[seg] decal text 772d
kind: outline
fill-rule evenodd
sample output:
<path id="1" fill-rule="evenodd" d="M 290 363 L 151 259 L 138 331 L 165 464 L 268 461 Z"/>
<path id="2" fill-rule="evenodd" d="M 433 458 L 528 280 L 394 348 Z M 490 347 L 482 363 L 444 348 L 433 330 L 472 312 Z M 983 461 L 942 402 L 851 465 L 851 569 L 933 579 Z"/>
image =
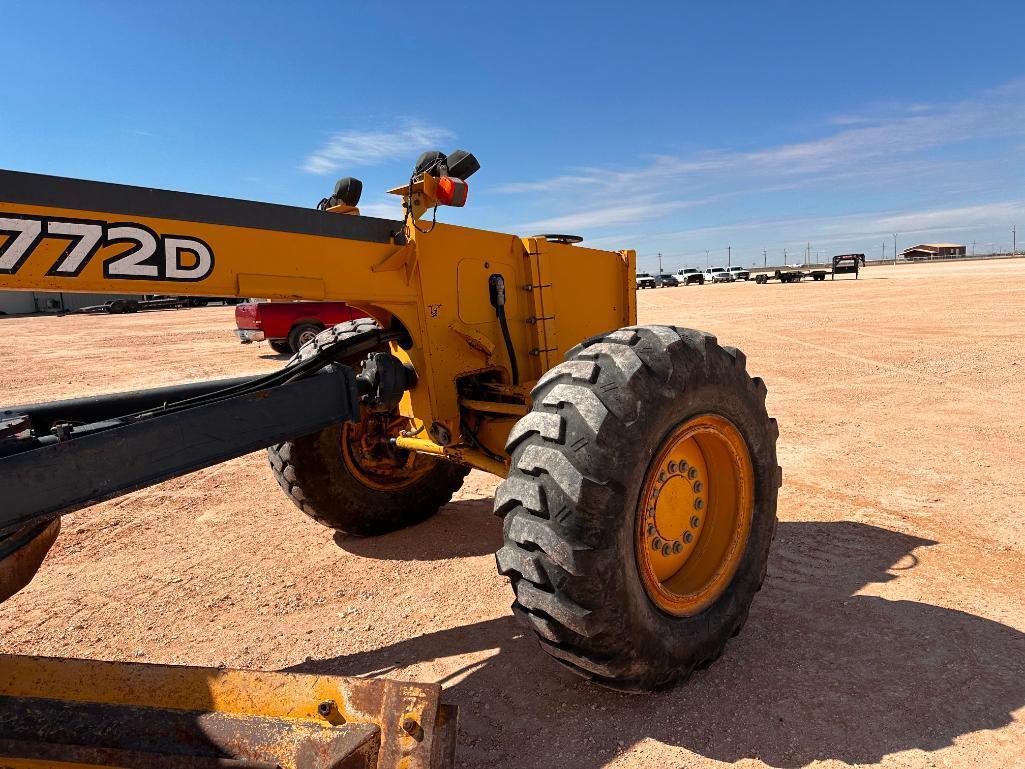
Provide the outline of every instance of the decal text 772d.
<path id="1" fill-rule="evenodd" d="M 131 222 L 110 222 L 76 219 L 55 219 L 0 212 L 0 274 L 15 274 L 33 255 L 41 243 L 50 238 L 64 244 L 46 272 L 48 276 L 73 278 L 81 273 L 97 254 L 108 249 L 115 253 L 102 257 L 104 278 L 185 282 L 195 282 L 207 278 L 213 270 L 214 256 L 210 246 L 198 238 L 171 234 L 159 235 L 144 225 Z M 126 244 L 128 248 L 117 248 Z"/>

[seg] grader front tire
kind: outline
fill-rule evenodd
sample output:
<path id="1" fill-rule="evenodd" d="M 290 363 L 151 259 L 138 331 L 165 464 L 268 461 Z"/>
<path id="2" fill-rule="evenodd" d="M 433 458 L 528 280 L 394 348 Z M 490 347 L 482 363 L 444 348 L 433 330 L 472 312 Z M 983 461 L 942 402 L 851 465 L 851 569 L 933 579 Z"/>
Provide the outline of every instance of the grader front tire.
<path id="1" fill-rule="evenodd" d="M 509 436 L 510 473 L 496 493 L 496 512 L 504 518 L 505 544 L 496 556 L 500 573 L 510 576 L 516 595 L 513 611 L 538 635 L 542 648 L 575 672 L 614 688 L 639 691 L 666 687 L 714 661 L 745 620 L 753 597 L 763 581 L 774 527 L 779 473 L 775 455 L 776 426 L 766 413 L 764 383 L 747 375 L 743 353 L 719 346 L 714 337 L 696 331 L 656 326 L 626 328 L 588 340 L 567 354 L 567 360 L 544 375 L 533 391 L 534 409 L 518 423 Z"/>
<path id="2" fill-rule="evenodd" d="M 361 424 L 329 427 L 317 433 L 281 443 L 268 449 L 268 457 L 276 480 L 295 505 L 322 525 L 353 535 L 368 536 L 384 534 L 422 522 L 437 512 L 461 486 L 469 470 L 462 466 L 394 448 L 387 443 L 380 422 L 397 419 L 398 415 L 364 414 Z M 371 318 L 340 324 L 324 331 L 300 349 L 295 362 L 301 362 L 321 345 L 341 341 L 380 329 Z M 381 432 L 382 441 L 368 440 L 368 430 Z"/>

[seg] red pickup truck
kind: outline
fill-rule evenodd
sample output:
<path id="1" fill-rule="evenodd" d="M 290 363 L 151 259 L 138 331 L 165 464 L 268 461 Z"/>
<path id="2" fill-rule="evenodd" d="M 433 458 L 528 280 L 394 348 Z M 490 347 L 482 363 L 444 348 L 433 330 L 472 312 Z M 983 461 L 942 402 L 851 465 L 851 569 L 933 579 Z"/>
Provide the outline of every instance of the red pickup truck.
<path id="1" fill-rule="evenodd" d="M 365 313 L 342 302 L 244 302 L 235 307 L 236 332 L 243 344 L 267 340 L 274 351 L 285 354 L 297 352 L 302 345 L 311 340 L 321 331 L 336 324 L 365 317 Z"/>

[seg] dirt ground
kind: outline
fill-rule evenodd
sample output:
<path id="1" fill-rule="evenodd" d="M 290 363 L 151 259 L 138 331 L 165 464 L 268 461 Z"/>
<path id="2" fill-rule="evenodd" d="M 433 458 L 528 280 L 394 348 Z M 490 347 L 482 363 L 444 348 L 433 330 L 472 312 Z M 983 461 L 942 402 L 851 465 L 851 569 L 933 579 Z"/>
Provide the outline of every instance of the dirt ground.
<path id="1" fill-rule="evenodd" d="M 1025 762 L 1025 263 L 1016 261 L 868 268 L 861 279 L 785 286 L 748 283 L 645 291 L 639 295 L 640 322 L 662 322 L 705 329 L 747 352 L 749 370 L 768 382 L 770 413 L 778 418 L 784 482 L 768 578 L 744 630 L 719 662 L 673 692 L 641 696 L 614 694 L 577 679 L 546 657 L 511 618 L 508 581 L 496 574 L 492 554 L 500 545 L 500 524 L 491 512 L 494 478 L 473 472 L 454 502 L 421 526 L 374 540 L 343 539 L 302 516 L 281 493 L 259 453 L 67 516 L 61 538 L 34 583 L 0 608 L 0 651 L 393 677 L 444 682 L 447 700 L 460 706 L 459 763 L 466 767 L 712 767 L 735 761 L 742 766 L 1012 767 Z M 236 344 L 230 307 L 125 316 L 0 318 L 0 404 L 16 403 L 265 370 L 283 363 L 267 347 Z"/>

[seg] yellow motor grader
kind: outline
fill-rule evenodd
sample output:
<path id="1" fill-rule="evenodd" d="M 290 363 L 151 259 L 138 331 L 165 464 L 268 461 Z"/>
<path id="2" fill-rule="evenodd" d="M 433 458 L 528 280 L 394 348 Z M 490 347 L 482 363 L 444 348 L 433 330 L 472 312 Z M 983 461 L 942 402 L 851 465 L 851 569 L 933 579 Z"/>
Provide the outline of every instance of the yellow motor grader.
<path id="1" fill-rule="evenodd" d="M 746 371 L 744 354 L 697 330 L 635 323 L 635 252 L 586 249 L 575 236 L 546 234 L 523 237 L 438 223 L 438 206 L 463 205 L 478 162 L 470 152 L 422 154 L 407 183 L 390 191 L 403 198 L 403 221 L 360 216 L 360 181 L 344 178 L 318 206 L 310 209 L 0 170 L 0 289 L 347 301 L 369 317 L 323 331 L 275 373 L 46 403 L 0 406 L 0 600 L 20 590 L 40 567 L 66 513 L 263 448 L 279 485 L 301 511 L 327 526 L 353 535 L 376 536 L 426 520 L 450 499 L 472 467 L 501 476 L 494 511 L 504 519 L 504 542 L 495 559 L 516 593 L 512 609 L 556 661 L 601 685 L 635 691 L 667 688 L 714 661 L 741 627 L 764 578 L 781 477 L 776 458 L 776 425 L 766 412 L 764 383 Z M 0 765 L 24 767 L 447 767 L 452 761 L 457 717 L 436 684 L 0 655 Z"/>

